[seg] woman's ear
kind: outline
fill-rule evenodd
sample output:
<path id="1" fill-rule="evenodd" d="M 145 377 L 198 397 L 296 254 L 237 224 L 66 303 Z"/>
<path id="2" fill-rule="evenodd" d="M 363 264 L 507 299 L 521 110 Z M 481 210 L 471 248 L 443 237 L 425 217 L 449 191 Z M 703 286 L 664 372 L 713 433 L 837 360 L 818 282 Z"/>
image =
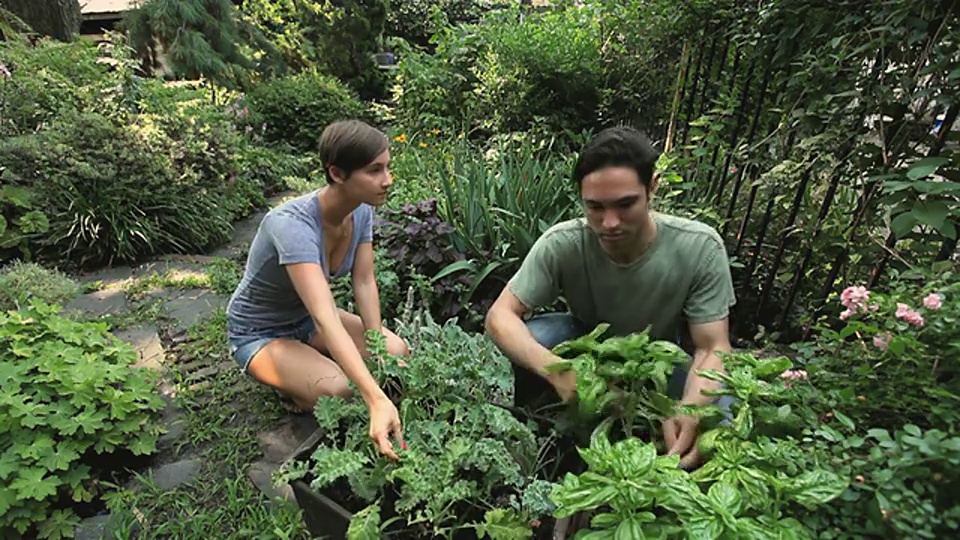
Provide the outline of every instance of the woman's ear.
<path id="1" fill-rule="evenodd" d="M 334 183 L 343 183 L 345 180 L 342 170 L 335 166 L 329 166 L 327 169 L 327 175 L 330 180 Z"/>

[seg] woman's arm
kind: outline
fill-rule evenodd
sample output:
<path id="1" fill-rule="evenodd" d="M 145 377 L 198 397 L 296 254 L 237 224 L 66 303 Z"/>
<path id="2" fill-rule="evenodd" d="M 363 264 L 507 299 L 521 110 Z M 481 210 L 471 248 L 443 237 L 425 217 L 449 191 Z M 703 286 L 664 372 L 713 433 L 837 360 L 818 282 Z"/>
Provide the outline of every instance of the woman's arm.
<path id="1" fill-rule="evenodd" d="M 372 243 L 364 242 L 357 246 L 351 280 L 354 291 L 354 296 L 358 311 L 365 330 L 371 330 L 382 331 L 381 309 L 379 299 L 379 293 L 375 275 L 374 251 Z"/>
<path id="2" fill-rule="evenodd" d="M 386 396 L 370 373 L 361 355 L 354 342 L 343 326 L 330 289 L 321 266 L 314 263 L 287 264 L 286 268 L 295 289 L 315 322 L 318 333 L 334 359 L 338 363 L 345 374 L 357 387 L 365 402 L 369 404 Z"/>

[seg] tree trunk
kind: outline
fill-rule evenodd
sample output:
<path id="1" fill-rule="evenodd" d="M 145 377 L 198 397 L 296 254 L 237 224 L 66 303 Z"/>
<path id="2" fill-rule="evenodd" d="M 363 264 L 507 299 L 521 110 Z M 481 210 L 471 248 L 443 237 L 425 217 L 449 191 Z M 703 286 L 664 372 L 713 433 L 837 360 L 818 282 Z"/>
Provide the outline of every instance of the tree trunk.
<path id="1" fill-rule="evenodd" d="M 49 36 L 61 41 L 73 41 L 79 34 L 81 19 L 81 8 L 78 0 L 0 0 L 0 6 L 19 17 L 37 33 Z"/>

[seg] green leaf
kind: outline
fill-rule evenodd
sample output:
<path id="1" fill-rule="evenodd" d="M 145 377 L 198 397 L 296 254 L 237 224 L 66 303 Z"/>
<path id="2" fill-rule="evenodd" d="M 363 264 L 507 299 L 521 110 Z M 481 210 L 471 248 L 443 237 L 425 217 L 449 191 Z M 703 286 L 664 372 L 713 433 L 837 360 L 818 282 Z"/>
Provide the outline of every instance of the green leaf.
<path id="1" fill-rule="evenodd" d="M 922 437 L 922 433 L 919 427 L 913 424 L 905 424 L 903 427 L 903 431 L 912 436 L 917 437 Z"/>
<path id="2" fill-rule="evenodd" d="M 614 535 L 614 540 L 637 540 L 645 538 L 645 536 L 642 530 L 640 521 L 634 517 L 630 516 L 623 520 L 616 529 Z"/>
<path id="3" fill-rule="evenodd" d="M 349 524 L 346 536 L 347 540 L 380 540 L 380 508 L 378 504 L 372 504 L 354 514 Z"/>
<path id="4" fill-rule="evenodd" d="M 773 376 L 778 376 L 785 371 L 791 368 L 792 363 L 787 357 L 780 357 L 778 358 L 772 358 L 761 360 L 758 366 L 755 368 L 754 373 L 757 378 L 763 379 L 767 379 Z"/>
<path id="5" fill-rule="evenodd" d="M 32 467 L 34 468 L 21 469 L 19 478 L 10 484 L 10 488 L 16 490 L 19 498 L 32 499 L 41 501 L 56 494 L 57 488 L 61 483 L 57 477 L 51 476 L 47 476 L 47 472 L 44 468 Z"/>
<path id="6" fill-rule="evenodd" d="M 719 482 L 713 484 L 709 489 L 707 494 L 708 500 L 716 511 L 736 515 L 740 512 L 742 501 L 741 493 L 735 487 L 723 482 Z"/>
<path id="7" fill-rule="evenodd" d="M 918 223 L 918 221 L 913 212 L 904 212 L 893 219 L 891 223 L 891 229 L 896 238 L 903 238 L 911 232 Z"/>
<path id="8" fill-rule="evenodd" d="M 685 523 L 688 540 L 715 540 L 721 537 L 724 529 L 722 522 L 717 517 L 707 516 L 702 516 L 690 520 Z"/>
<path id="9" fill-rule="evenodd" d="M 926 177 L 936 172 L 939 167 L 945 164 L 949 163 L 949 159 L 942 157 L 928 157 L 911 164 L 907 172 L 906 176 L 912 180 L 917 180 L 921 178 Z"/>
<path id="10" fill-rule="evenodd" d="M 846 415 L 839 411 L 834 409 L 833 412 L 836 419 L 849 430 L 853 431 L 856 427 L 852 419 Z"/>
<path id="11" fill-rule="evenodd" d="M 911 212 L 918 222 L 929 226 L 938 231 L 943 227 L 945 221 L 950 213 L 950 209 L 944 201 L 940 200 L 932 201 L 921 201 L 916 204 Z"/>
<path id="12" fill-rule="evenodd" d="M 792 479 L 792 485 L 785 491 L 797 502 L 811 509 L 824 504 L 838 497 L 847 489 L 849 482 L 836 474 L 825 470 L 807 471 Z"/>
<path id="13" fill-rule="evenodd" d="M 18 502 L 18 498 L 16 496 L 16 492 L 11 488 L 0 486 L 0 516 L 4 516 L 11 507 Z"/>
<path id="14" fill-rule="evenodd" d="M 80 523 L 80 517 L 73 512 L 68 510 L 58 509 L 51 514 L 50 517 L 41 523 L 38 528 L 39 538 L 50 540 L 58 540 L 66 538 L 73 538 L 76 528 Z"/>

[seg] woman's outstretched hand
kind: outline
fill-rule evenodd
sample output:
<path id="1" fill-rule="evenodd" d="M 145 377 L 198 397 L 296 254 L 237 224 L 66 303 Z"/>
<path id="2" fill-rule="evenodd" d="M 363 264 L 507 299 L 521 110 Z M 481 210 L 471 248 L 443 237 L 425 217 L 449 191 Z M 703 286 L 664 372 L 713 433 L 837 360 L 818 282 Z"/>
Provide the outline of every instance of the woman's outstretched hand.
<path id="1" fill-rule="evenodd" d="M 391 439 L 391 435 L 403 447 L 402 427 L 397 409 L 390 399 L 383 395 L 370 404 L 370 438 L 377 447 L 381 454 L 385 455 L 394 461 L 400 459 L 395 451 Z"/>

